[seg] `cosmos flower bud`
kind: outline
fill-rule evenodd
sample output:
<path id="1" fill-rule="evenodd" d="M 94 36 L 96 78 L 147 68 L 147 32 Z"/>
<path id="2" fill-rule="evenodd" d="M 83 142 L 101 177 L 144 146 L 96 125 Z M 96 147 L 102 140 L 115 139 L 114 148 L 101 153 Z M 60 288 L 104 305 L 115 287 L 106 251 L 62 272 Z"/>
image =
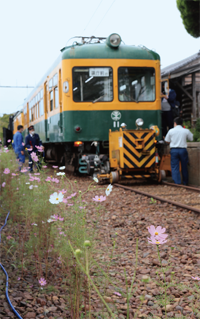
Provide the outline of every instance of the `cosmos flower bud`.
<path id="1" fill-rule="evenodd" d="M 80 249 L 76 249 L 74 253 L 76 255 L 74 256 L 79 256 L 81 254 L 81 250 Z"/>
<path id="2" fill-rule="evenodd" d="M 84 243 L 85 248 L 86 247 L 90 247 L 91 246 L 91 242 L 89 240 L 85 240 Z"/>

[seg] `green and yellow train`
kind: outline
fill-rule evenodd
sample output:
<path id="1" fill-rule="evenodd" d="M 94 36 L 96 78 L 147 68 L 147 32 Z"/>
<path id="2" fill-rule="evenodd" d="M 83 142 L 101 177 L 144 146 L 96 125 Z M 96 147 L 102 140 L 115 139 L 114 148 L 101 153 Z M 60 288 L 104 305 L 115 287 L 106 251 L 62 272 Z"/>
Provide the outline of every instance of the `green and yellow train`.
<path id="1" fill-rule="evenodd" d="M 155 131 L 149 128 L 161 127 L 160 65 L 160 58 L 157 53 L 146 48 L 121 44 L 121 37 L 117 34 L 112 34 L 107 38 L 80 38 L 80 42 L 75 42 L 71 45 L 63 48 L 58 58 L 36 87 L 27 98 L 24 103 L 23 108 L 14 118 L 14 134 L 18 125 L 22 124 L 25 129 L 24 134 L 27 134 L 27 130 L 30 125 L 35 125 L 35 131 L 39 134 L 45 148 L 45 155 L 46 161 L 55 161 L 63 164 L 64 162 L 67 169 L 91 174 L 97 172 L 108 174 L 113 167 L 109 155 L 109 131 L 122 131 L 121 124 L 126 123 L 126 130 L 132 130 L 131 136 L 124 132 L 124 142 L 120 140 L 120 147 L 126 147 L 124 165 L 127 170 L 134 167 L 138 171 L 155 167 L 156 163 Z M 139 127 L 136 131 L 135 122 L 138 118 L 142 119 L 147 130 L 141 133 Z M 152 135 L 153 146 L 149 144 L 148 134 Z M 150 156 L 151 160 L 146 159 Z"/>

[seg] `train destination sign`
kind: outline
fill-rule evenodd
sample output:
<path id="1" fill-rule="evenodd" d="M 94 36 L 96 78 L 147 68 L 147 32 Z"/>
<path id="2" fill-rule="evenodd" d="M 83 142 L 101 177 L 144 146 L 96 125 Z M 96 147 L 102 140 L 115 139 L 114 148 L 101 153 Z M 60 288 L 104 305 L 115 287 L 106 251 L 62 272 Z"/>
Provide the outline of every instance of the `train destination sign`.
<path id="1" fill-rule="evenodd" d="M 95 77 L 109 77 L 109 68 L 89 68 L 89 76 L 92 77 L 92 76 Z"/>

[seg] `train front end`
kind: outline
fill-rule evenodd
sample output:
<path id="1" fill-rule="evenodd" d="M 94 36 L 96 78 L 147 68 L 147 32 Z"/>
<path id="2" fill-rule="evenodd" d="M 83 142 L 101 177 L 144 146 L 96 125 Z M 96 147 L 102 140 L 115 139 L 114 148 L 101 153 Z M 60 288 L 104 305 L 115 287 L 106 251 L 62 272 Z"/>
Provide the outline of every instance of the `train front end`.
<path id="1" fill-rule="evenodd" d="M 66 149 L 66 165 L 71 163 L 82 173 L 95 173 L 95 171 L 108 173 L 109 169 L 109 130 L 114 131 L 119 129 L 122 123 L 126 123 L 128 129 L 134 129 L 136 118 L 143 118 L 146 128 L 155 125 L 160 126 L 160 112 L 161 107 L 160 96 L 160 59 L 158 54 L 146 48 L 127 45 L 122 44 L 120 36 L 116 34 L 112 34 L 106 39 L 100 38 L 82 39 L 82 43 L 75 43 L 71 46 L 67 47 L 62 50 L 62 66 L 63 104 L 62 108 L 63 124 L 63 140 L 67 142 Z"/>

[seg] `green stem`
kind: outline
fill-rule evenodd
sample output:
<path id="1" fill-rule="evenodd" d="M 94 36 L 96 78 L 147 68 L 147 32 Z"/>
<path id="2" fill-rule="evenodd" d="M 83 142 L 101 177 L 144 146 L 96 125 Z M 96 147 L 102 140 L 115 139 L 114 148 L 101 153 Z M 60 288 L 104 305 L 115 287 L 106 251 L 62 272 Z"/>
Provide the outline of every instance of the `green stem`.
<path id="1" fill-rule="evenodd" d="M 89 275 L 89 251 L 87 246 L 86 248 L 86 273 L 88 277 Z M 91 292 L 90 283 L 88 280 L 89 299 L 89 319 L 91 319 Z"/>
<path id="2" fill-rule="evenodd" d="M 136 258 L 135 269 L 131 284 L 131 286 L 129 292 L 127 294 L 127 319 L 129 319 L 129 307 L 131 295 L 133 287 L 133 282 L 134 284 L 137 269 L 138 257 L 138 239 L 137 237 L 136 244 Z"/>
<path id="3" fill-rule="evenodd" d="M 80 268 L 83 272 L 84 273 L 86 274 L 93 287 L 101 300 L 107 309 L 110 314 L 112 318 L 116 319 L 115 315 L 112 312 L 110 308 L 105 301 L 95 284 L 93 282 L 90 276 L 91 275 L 87 275 L 86 271 L 81 264 L 77 256 L 74 251 L 73 247 L 72 247 L 70 242 L 69 241 L 69 245 L 72 251 L 73 252 L 78 264 L 79 264 Z"/>
<path id="4" fill-rule="evenodd" d="M 167 288 L 165 276 L 165 272 L 162 266 L 162 264 L 159 250 L 159 246 L 157 245 L 158 258 L 160 263 L 161 268 L 163 273 L 164 279 L 165 294 L 165 316 L 167 319 L 166 306 L 167 292 Z"/>

